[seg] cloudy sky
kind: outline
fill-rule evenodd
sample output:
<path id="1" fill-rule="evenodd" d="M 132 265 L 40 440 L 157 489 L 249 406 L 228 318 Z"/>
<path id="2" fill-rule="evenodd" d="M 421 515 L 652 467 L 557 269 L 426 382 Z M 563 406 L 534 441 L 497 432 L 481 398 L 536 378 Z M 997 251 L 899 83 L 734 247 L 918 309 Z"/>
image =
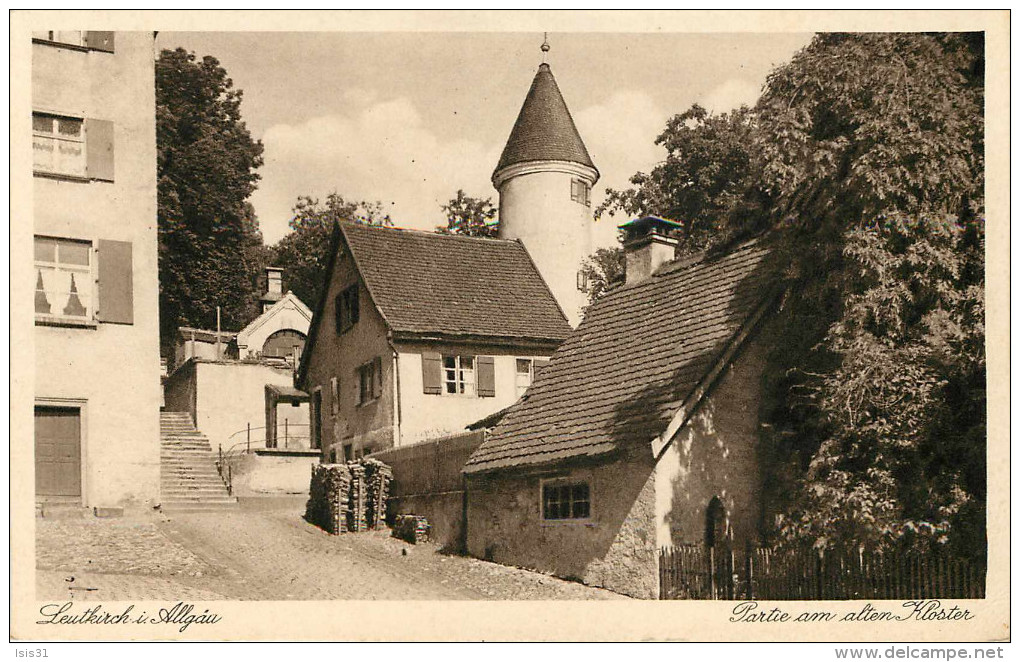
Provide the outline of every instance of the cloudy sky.
<path id="1" fill-rule="evenodd" d="M 267 244 L 287 233 L 291 210 L 299 194 L 321 197 L 335 190 L 349 199 L 381 200 L 398 226 L 429 229 L 445 222 L 440 206 L 462 188 L 471 195 L 499 199 L 489 179 L 542 57 L 542 33 L 444 33 L 432 32 L 288 33 L 160 32 L 157 43 L 160 48 L 181 47 L 218 58 L 244 96 L 242 112 L 251 132 L 266 145 L 259 189 L 252 198 Z M 810 40 L 810 34 L 642 34 L 550 33 L 549 63 L 582 136 L 602 176 L 593 195 L 597 205 L 606 187 L 623 188 L 633 172 L 649 170 L 665 153 L 653 143 L 668 118 L 697 102 L 718 113 L 755 100 L 770 69 L 787 61 Z M 600 246 L 614 242 L 613 226 L 626 219 L 612 219 L 598 223 Z"/>

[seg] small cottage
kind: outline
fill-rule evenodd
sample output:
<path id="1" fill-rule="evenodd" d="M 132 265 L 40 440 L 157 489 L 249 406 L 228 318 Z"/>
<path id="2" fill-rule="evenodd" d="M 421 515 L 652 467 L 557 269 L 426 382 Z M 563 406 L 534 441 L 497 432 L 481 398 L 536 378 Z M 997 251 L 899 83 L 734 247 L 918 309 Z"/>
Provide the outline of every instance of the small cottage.
<path id="1" fill-rule="evenodd" d="M 595 302 L 577 330 L 560 347 L 522 400 L 513 405 L 465 464 L 467 551 L 477 557 L 552 573 L 640 598 L 657 597 L 657 549 L 662 546 L 728 539 L 738 544 L 757 538 L 762 514 L 758 445 L 758 412 L 768 325 L 763 322 L 776 299 L 767 266 L 768 250 L 753 240 L 720 255 L 701 255 L 674 261 L 676 223 L 649 216 L 625 225 L 626 282 Z"/>
<path id="2" fill-rule="evenodd" d="M 572 330 L 565 316 L 522 243 L 515 241 L 477 238 L 344 223 L 336 227 L 324 291 L 315 313 L 296 386 L 310 395 L 312 447 L 322 448 L 324 461 L 349 460 L 372 452 L 411 444 L 463 430 L 466 425 L 509 406 L 523 394 L 548 357 Z"/>

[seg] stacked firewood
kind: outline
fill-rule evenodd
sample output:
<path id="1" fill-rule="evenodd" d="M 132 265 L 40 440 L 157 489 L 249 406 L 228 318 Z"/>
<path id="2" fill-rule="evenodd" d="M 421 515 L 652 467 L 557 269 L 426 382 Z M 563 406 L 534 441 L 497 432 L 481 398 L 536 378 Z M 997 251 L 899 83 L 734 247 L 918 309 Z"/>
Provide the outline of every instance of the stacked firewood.
<path id="1" fill-rule="evenodd" d="M 414 544 L 421 542 L 428 542 L 431 529 L 427 519 L 423 516 L 411 515 L 397 515 L 395 521 L 393 532 L 393 536 Z"/>
<path id="2" fill-rule="evenodd" d="M 385 526 L 386 508 L 390 483 L 392 479 L 392 469 L 380 461 L 373 459 L 365 459 L 363 463 L 365 471 L 366 499 L 366 520 L 369 528 L 380 529 Z"/>
<path id="3" fill-rule="evenodd" d="M 351 532 L 362 532 L 367 529 L 366 514 L 365 466 L 357 462 L 348 462 L 347 467 L 350 474 L 350 484 L 347 496 L 348 500 L 347 513 L 347 530 Z"/>
<path id="4" fill-rule="evenodd" d="M 352 481 L 349 467 L 339 464 L 320 464 L 312 466 L 312 470 L 309 499 L 306 509 L 306 520 L 322 528 L 333 535 L 337 535 L 346 531 L 348 522 L 347 512 L 349 505 L 348 497 Z"/>

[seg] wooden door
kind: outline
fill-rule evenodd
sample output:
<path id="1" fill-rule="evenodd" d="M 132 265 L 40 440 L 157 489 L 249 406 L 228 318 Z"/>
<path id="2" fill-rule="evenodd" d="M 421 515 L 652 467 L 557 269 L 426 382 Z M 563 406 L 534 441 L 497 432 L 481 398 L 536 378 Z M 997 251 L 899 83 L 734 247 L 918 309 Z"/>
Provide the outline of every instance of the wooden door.
<path id="1" fill-rule="evenodd" d="M 81 497 L 81 441 L 80 410 L 71 408 L 36 407 L 35 412 L 35 456 L 36 490 L 37 496 L 56 496 Z"/>

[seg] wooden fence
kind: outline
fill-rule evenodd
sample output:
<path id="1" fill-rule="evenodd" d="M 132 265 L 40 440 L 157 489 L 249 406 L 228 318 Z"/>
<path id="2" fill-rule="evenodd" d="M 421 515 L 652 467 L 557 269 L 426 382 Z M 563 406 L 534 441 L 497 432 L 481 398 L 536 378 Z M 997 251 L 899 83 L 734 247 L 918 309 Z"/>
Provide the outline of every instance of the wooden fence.
<path id="1" fill-rule="evenodd" d="M 686 545 L 661 549 L 659 559 L 660 599 L 720 599 L 815 600 L 876 599 L 983 598 L 985 594 L 985 564 L 955 557 L 945 553 L 921 554 L 915 552 L 899 551 L 880 553 L 827 551 L 824 555 L 812 549 L 782 550 L 755 548 L 738 553 L 726 545 L 712 547 Z"/>

